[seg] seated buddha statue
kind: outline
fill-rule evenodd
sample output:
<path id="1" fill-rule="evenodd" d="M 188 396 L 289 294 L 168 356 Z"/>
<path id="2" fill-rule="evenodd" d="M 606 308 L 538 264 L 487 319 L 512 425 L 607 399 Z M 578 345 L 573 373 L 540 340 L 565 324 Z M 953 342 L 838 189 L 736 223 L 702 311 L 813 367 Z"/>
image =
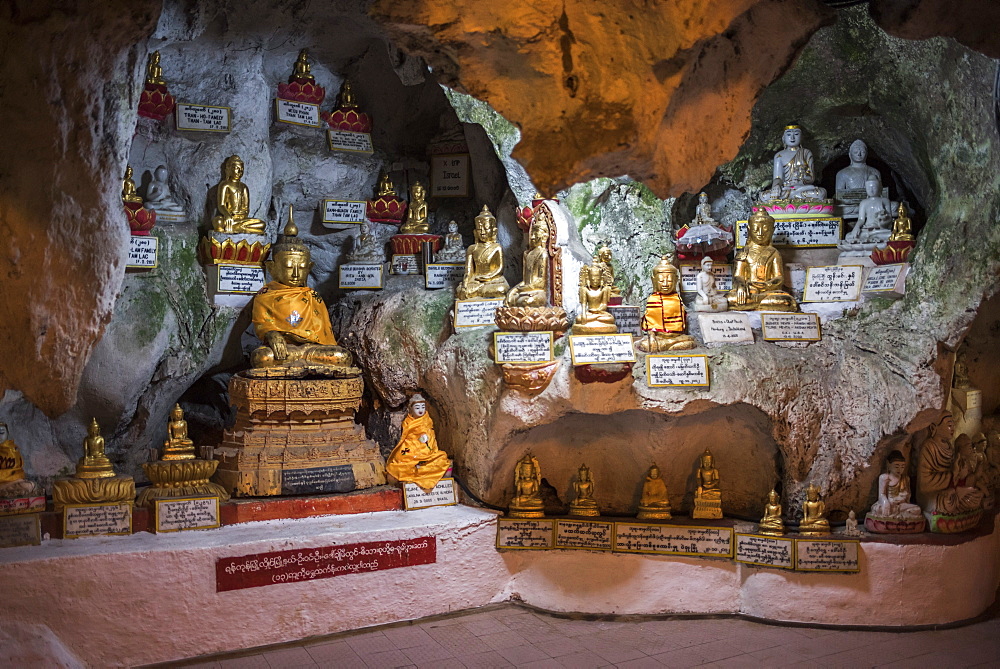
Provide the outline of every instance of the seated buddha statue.
<path id="1" fill-rule="evenodd" d="M 685 309 L 677 290 L 680 279 L 680 273 L 676 266 L 671 263 L 668 256 L 663 256 L 652 272 L 653 292 L 647 300 L 644 314 L 639 326 L 647 335 L 637 341 L 636 346 L 639 350 L 652 353 L 664 351 L 693 349 L 696 345 L 695 340 L 686 333 L 687 326 Z"/>
<path id="2" fill-rule="evenodd" d="M 877 177 L 868 180 L 865 185 L 867 197 L 859 203 L 857 223 L 849 234 L 845 236 L 845 243 L 875 243 L 885 241 L 890 237 L 892 226 L 892 208 L 890 200 L 882 196 L 882 187 L 881 182 Z"/>
<path id="3" fill-rule="evenodd" d="M 529 234 L 529 247 L 523 256 L 523 280 L 509 291 L 505 300 L 505 307 L 546 307 L 549 301 L 548 290 L 548 283 L 549 257 L 546 245 L 549 234 L 548 225 L 544 217 L 536 216 L 532 222 Z"/>
<path id="4" fill-rule="evenodd" d="M 165 461 L 195 459 L 194 446 L 193 442 L 188 436 L 188 429 L 183 410 L 179 404 L 175 405 L 171 412 L 168 424 L 168 438 L 164 443 L 161 459 Z"/>
<path id="5" fill-rule="evenodd" d="M 644 480 L 638 510 L 637 519 L 644 520 L 671 520 L 671 510 L 666 485 L 657 464 L 653 464 L 649 469 Z"/>
<path id="6" fill-rule="evenodd" d="M 36 483 L 26 479 L 23 458 L 15 442 L 9 438 L 8 429 L 6 423 L 0 423 L 0 498 L 5 499 L 28 496 L 36 496 L 41 494 L 41 487 Z"/>
<path id="7" fill-rule="evenodd" d="M 977 512 L 982 509 L 984 494 L 978 487 L 968 485 L 965 480 L 967 472 L 963 472 L 963 462 L 954 442 L 955 422 L 951 412 L 945 411 L 937 421 L 929 427 L 929 435 L 921 446 L 918 462 L 916 498 L 928 520 L 934 515 L 951 516 Z"/>
<path id="8" fill-rule="evenodd" d="M 621 292 L 614 282 L 614 270 L 612 264 L 612 251 L 607 245 L 602 243 L 593 256 L 593 264 L 601 268 L 604 284 L 610 287 L 610 294 L 613 299 L 621 296 Z"/>
<path id="9" fill-rule="evenodd" d="M 440 251 L 435 254 L 435 262 L 440 263 L 462 263 L 465 259 L 465 249 L 464 242 L 461 235 L 458 230 L 458 224 L 453 220 L 448 223 L 448 232 L 445 236 L 445 240 L 444 245 Z"/>
<path id="10" fill-rule="evenodd" d="M 147 84 L 164 86 L 165 82 L 163 78 L 162 67 L 160 64 L 160 55 L 159 51 L 154 51 L 149 55 L 147 63 L 147 76 L 145 80 Z"/>
<path id="11" fill-rule="evenodd" d="M 422 395 L 418 393 L 409 398 L 407 414 L 403 421 L 401 437 L 386 462 L 386 471 L 400 482 L 413 482 L 429 493 L 434 488 L 451 466 L 451 461 L 446 453 L 438 448 L 432 420 L 427 412 L 426 401 Z"/>
<path id="12" fill-rule="evenodd" d="M 475 220 L 475 242 L 466 249 L 466 265 L 465 276 L 456 289 L 456 298 L 460 300 L 497 298 L 506 295 L 509 285 L 503 275 L 503 249 L 497 242 L 497 233 L 496 220 L 485 204 L 482 210 Z"/>
<path id="13" fill-rule="evenodd" d="M 272 280 L 253 297 L 252 318 L 256 334 L 263 344 L 252 353 L 251 362 L 253 368 L 301 366 L 320 368 L 352 369 L 352 356 L 348 351 L 338 346 L 333 334 L 326 305 L 319 293 L 307 286 L 307 279 L 313 265 L 309 249 L 297 236 L 298 232 L 289 209 L 289 220 L 283 233 L 272 247 L 270 258 L 264 265 Z"/>
<path id="14" fill-rule="evenodd" d="M 383 244 L 380 244 L 378 238 L 371 230 L 371 226 L 367 220 L 363 220 L 360 224 L 358 236 L 354 240 L 354 247 L 347 257 L 347 264 L 359 264 L 370 263 L 379 264 L 385 262 L 385 253 Z"/>
<path id="15" fill-rule="evenodd" d="M 410 189 L 410 201 L 408 205 L 406 217 L 400 229 L 400 234 L 429 234 L 428 213 L 428 206 L 426 200 L 426 192 L 423 186 L 420 182 L 415 182 Z"/>
<path id="16" fill-rule="evenodd" d="M 714 465 L 714 458 L 707 448 L 700 459 L 700 465 L 696 475 L 697 485 L 694 496 L 694 506 L 691 517 L 697 519 L 717 519 L 722 517 L 720 479 L 719 471 Z"/>
<path id="17" fill-rule="evenodd" d="M 728 310 L 728 302 L 724 295 L 720 294 L 716 288 L 716 280 L 713 270 L 713 258 L 706 254 L 701 261 L 701 269 L 696 277 L 696 287 L 697 293 L 693 307 L 695 311 L 704 312 L 719 312 Z"/>
<path id="18" fill-rule="evenodd" d="M 819 498 L 819 488 L 812 484 L 810 484 L 807 490 L 807 497 L 803 504 L 803 518 L 799 525 L 799 532 L 803 534 L 814 535 L 822 535 L 830 533 L 830 526 L 829 522 L 825 517 L 825 503 Z"/>
<path id="19" fill-rule="evenodd" d="M 784 288 L 784 267 L 780 253 L 771 244 L 774 227 L 774 219 L 760 207 L 748 220 L 748 243 L 737 253 L 733 275 L 733 287 L 727 295 L 730 309 L 746 311 L 798 311 L 798 303 Z"/>
<path id="20" fill-rule="evenodd" d="M 541 496 L 541 481 L 540 470 L 537 460 L 529 452 L 517 464 L 515 468 L 515 492 L 509 506 L 508 516 L 516 518 L 539 518 L 544 517 L 544 503 Z"/>
<path id="21" fill-rule="evenodd" d="M 814 163 L 811 151 L 801 146 L 802 129 L 797 125 L 789 125 L 784 129 L 783 136 L 784 148 L 775 154 L 773 162 L 773 178 L 770 190 L 762 192 L 759 198 L 761 202 L 771 202 L 777 200 L 806 200 L 813 201 L 826 199 L 826 190 L 814 185 L 815 177 Z"/>
<path id="22" fill-rule="evenodd" d="M 774 535 L 783 535 L 785 530 L 782 514 L 782 508 L 780 503 L 779 496 L 776 490 L 772 489 L 768 495 L 768 500 L 765 508 L 764 515 L 759 524 L 758 531 L 763 534 Z"/>
<path id="23" fill-rule="evenodd" d="M 580 310 L 572 328 L 573 335 L 598 334 L 612 334 L 618 332 L 614 317 L 608 310 L 608 305 L 611 295 L 611 287 L 606 283 L 607 277 L 604 273 L 601 266 L 595 263 L 591 265 L 584 265 L 580 271 Z"/>
<path id="24" fill-rule="evenodd" d="M 599 516 L 600 514 L 594 495 L 594 484 L 588 467 L 584 463 L 578 471 L 578 480 L 573 482 L 575 497 L 574 501 L 570 503 L 569 512 L 569 516 Z"/>
<path id="25" fill-rule="evenodd" d="M 905 203 L 899 202 L 897 209 L 897 216 L 893 223 L 892 231 L 888 241 L 907 241 L 911 242 L 915 240 L 912 230 L 912 221 L 908 215 Z"/>
<path id="26" fill-rule="evenodd" d="M 84 441 L 84 455 L 77 463 L 75 477 L 81 479 L 112 478 L 116 476 L 113 467 L 105 452 L 105 440 L 100 434 L 100 427 L 95 417 L 88 426 L 88 435 Z"/>
<path id="27" fill-rule="evenodd" d="M 143 200 L 138 194 L 136 188 L 133 178 L 133 170 L 130 165 L 127 165 L 123 181 L 122 194 L 122 200 L 126 203 L 135 203 L 142 204 Z"/>
<path id="28" fill-rule="evenodd" d="M 311 66 L 308 57 L 308 49 L 302 49 L 299 54 L 293 66 L 293 72 L 289 79 L 289 83 L 296 81 L 314 81 L 314 77 L 311 73 Z"/>
<path id="29" fill-rule="evenodd" d="M 212 226 L 215 231 L 230 234 L 263 234 L 266 226 L 264 221 L 249 217 L 250 203 L 249 188 L 241 181 L 244 171 L 244 163 L 238 155 L 231 155 L 223 163 L 224 179 L 217 185 L 216 206 L 218 213 L 212 220 Z"/>
<path id="30" fill-rule="evenodd" d="M 171 193 L 168 182 L 169 176 L 167 168 L 163 165 L 159 165 L 153 172 L 151 181 L 146 189 L 146 197 L 144 205 L 147 209 L 153 209 L 157 211 L 158 216 L 161 220 L 166 219 L 185 218 L 184 208 L 176 202 Z"/>

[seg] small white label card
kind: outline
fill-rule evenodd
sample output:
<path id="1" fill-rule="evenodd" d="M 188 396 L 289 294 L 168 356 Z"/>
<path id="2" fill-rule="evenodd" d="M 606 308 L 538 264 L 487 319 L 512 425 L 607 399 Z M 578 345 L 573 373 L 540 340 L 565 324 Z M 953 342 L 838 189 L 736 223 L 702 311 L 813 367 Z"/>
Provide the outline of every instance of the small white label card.
<path id="1" fill-rule="evenodd" d="M 744 564 L 789 569 L 794 569 L 794 539 L 761 535 L 745 534 L 736 533 L 736 539 L 735 560 Z"/>
<path id="2" fill-rule="evenodd" d="M 155 501 L 155 533 L 175 532 L 185 530 L 196 530 L 218 528 L 220 524 L 219 497 L 200 497 L 165 499 L 159 499 Z"/>
<path id="3" fill-rule="evenodd" d="M 859 550 L 860 542 L 856 540 L 833 540 L 795 539 L 795 571 L 853 572 L 859 572 Z"/>
<path id="4" fill-rule="evenodd" d="M 390 265 L 391 273 L 395 275 L 420 275 L 420 262 L 418 256 L 414 254 L 393 254 Z"/>
<path id="5" fill-rule="evenodd" d="M 434 197 L 469 197 L 470 154 L 456 154 L 454 155 L 435 155 L 430 157 L 430 174 L 431 188 L 430 195 Z"/>
<path id="6" fill-rule="evenodd" d="M 41 541 L 40 522 L 40 514 L 34 513 L 9 516 L 0 516 L 0 548 L 4 548 L 28 545 L 40 545 Z"/>
<path id="7" fill-rule="evenodd" d="M 458 504 L 457 495 L 453 478 L 442 478 L 429 493 L 425 491 L 415 483 L 409 482 L 404 483 L 403 489 L 404 495 L 404 506 L 406 510 L 413 510 L 437 506 L 449 506 Z"/>
<path id="8" fill-rule="evenodd" d="M 496 547 L 508 549 L 553 549 L 554 537 L 554 527 L 555 521 L 551 519 L 527 519 L 497 518 L 497 532 Z"/>
<path id="9" fill-rule="evenodd" d="M 488 326 L 495 325 L 495 312 L 504 302 L 503 298 L 481 300 L 455 300 L 455 320 L 454 325 L 456 329 L 469 327 Z"/>
<path id="10" fill-rule="evenodd" d="M 812 313 L 761 312 L 762 333 L 764 341 L 819 341 L 821 337 L 821 327 L 819 315 Z"/>
<path id="11" fill-rule="evenodd" d="M 855 301 L 859 299 L 862 283 L 863 267 L 859 265 L 835 265 L 831 266 L 811 266 L 807 267 L 803 302 L 832 302 Z"/>
<path id="12" fill-rule="evenodd" d="M 703 313 L 698 313 L 699 322 L 703 341 L 707 344 L 754 344 L 754 337 L 747 313 L 735 312 Z"/>
<path id="13" fill-rule="evenodd" d="M 641 335 L 640 323 L 643 315 L 641 307 L 630 305 L 608 305 L 608 310 L 615 319 L 616 326 L 621 334 L 631 334 L 637 336 Z"/>
<path id="14" fill-rule="evenodd" d="M 877 266 L 869 269 L 863 286 L 863 293 L 868 294 L 891 297 L 900 297 L 905 294 L 905 281 L 909 264 L 902 263 Z"/>
<path id="15" fill-rule="evenodd" d="M 465 264 L 443 263 L 430 263 L 425 268 L 425 289 L 439 289 L 456 285 L 463 279 L 465 272 Z"/>
<path id="16" fill-rule="evenodd" d="M 708 356 L 701 354 L 651 355 L 646 356 L 647 372 L 647 384 L 652 387 L 667 387 L 671 386 L 690 387 L 710 386 L 709 377 Z"/>
<path id="17" fill-rule="evenodd" d="M 369 154 L 374 152 L 371 136 L 369 133 L 365 133 L 330 129 L 327 132 L 328 146 L 331 151 L 337 151 L 355 153 L 365 153 Z"/>
<path id="18" fill-rule="evenodd" d="M 276 98 L 276 118 L 278 122 L 301 126 L 314 127 L 320 127 L 319 105 L 315 104 L 288 100 Z"/>
<path id="19" fill-rule="evenodd" d="M 537 332 L 494 332 L 495 364 L 510 364 L 548 362 L 553 360 L 553 331 L 539 331 Z"/>
<path id="20" fill-rule="evenodd" d="M 217 292 L 222 293 L 247 294 L 253 294 L 259 291 L 266 284 L 263 267 L 251 265 L 221 263 L 217 265 L 218 273 Z"/>
<path id="21" fill-rule="evenodd" d="M 63 523 L 63 538 L 75 538 L 83 536 L 112 535 L 129 535 L 132 531 L 132 505 L 129 501 L 122 503 L 94 504 L 73 504 L 64 506 Z"/>
<path id="22" fill-rule="evenodd" d="M 324 225 L 329 223 L 338 224 L 359 224 L 365 220 L 366 215 L 367 201 L 361 201 L 341 200 L 333 199 L 322 199 L 323 210 L 322 221 Z"/>
<path id="23" fill-rule="evenodd" d="M 680 266 L 681 276 L 681 291 L 693 293 L 697 292 L 697 274 L 701 271 L 700 264 L 683 264 Z M 715 286 L 718 291 L 728 291 L 732 289 L 733 276 L 732 273 L 732 265 L 728 264 L 713 264 L 712 273 L 715 277 L 716 281 Z"/>
<path id="24" fill-rule="evenodd" d="M 613 547 L 614 522 L 577 519 L 557 519 L 555 529 L 555 547 L 563 549 L 577 549 L 610 551 Z"/>
<path id="25" fill-rule="evenodd" d="M 352 290 L 363 289 L 380 290 L 383 286 L 383 271 L 384 265 L 380 263 L 352 264 L 339 265 L 339 288 L 343 290 Z"/>
<path id="26" fill-rule="evenodd" d="M 827 218 L 776 218 L 772 240 L 772 244 L 777 247 L 829 247 L 836 246 L 842 237 L 842 218 L 836 217 Z M 746 244 L 748 221 L 737 221 L 737 246 L 742 247 Z"/>
<path id="27" fill-rule="evenodd" d="M 190 131 L 219 132 L 231 132 L 231 111 L 230 107 L 178 103 L 175 108 L 175 125 L 177 130 Z"/>
<path id="28" fill-rule="evenodd" d="M 591 364 L 618 363 L 636 362 L 632 334 L 605 334 L 603 335 L 571 335 L 569 339 L 573 366 Z"/>
<path id="29" fill-rule="evenodd" d="M 659 524 L 648 524 L 629 522 L 615 522 L 614 552 L 619 552 L 724 557 L 733 557 L 733 529 L 729 527 L 676 526 Z"/>
<path id="30" fill-rule="evenodd" d="M 131 235 L 126 268 L 132 268 L 149 269 L 156 268 L 158 264 L 158 238 L 153 236 Z"/>

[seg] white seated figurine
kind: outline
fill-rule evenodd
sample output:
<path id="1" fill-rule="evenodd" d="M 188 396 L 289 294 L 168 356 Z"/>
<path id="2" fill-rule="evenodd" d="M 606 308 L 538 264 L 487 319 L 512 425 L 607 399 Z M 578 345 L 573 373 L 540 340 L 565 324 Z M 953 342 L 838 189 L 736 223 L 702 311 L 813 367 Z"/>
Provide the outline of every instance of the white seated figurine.
<path id="1" fill-rule="evenodd" d="M 728 302 L 725 296 L 719 293 L 715 288 L 716 279 L 712 272 L 713 262 L 711 256 L 704 256 L 701 262 L 701 270 L 697 275 L 697 295 L 695 299 L 693 309 L 700 312 L 719 312 L 728 310 Z"/>
<path id="2" fill-rule="evenodd" d="M 882 196 L 882 186 L 880 180 L 876 178 L 867 180 L 865 187 L 868 197 L 860 203 L 859 208 L 858 220 L 852 231 L 844 238 L 847 243 L 875 244 L 887 241 L 892 232 L 893 222 L 893 206 L 889 199 Z"/>
<path id="3" fill-rule="evenodd" d="M 771 188 L 761 193 L 759 197 L 761 202 L 770 202 L 776 200 L 802 200 L 813 201 L 824 200 L 827 195 L 825 188 L 814 185 L 815 177 L 814 161 L 811 151 L 801 146 L 802 129 L 797 125 L 789 125 L 784 129 L 783 136 L 784 148 L 775 154 L 773 164 L 773 177 Z"/>
<path id="4" fill-rule="evenodd" d="M 385 256 L 384 249 L 378 241 L 376 235 L 372 234 L 369 222 L 365 220 L 360 225 L 359 235 L 355 238 L 353 251 L 347 257 L 347 264 L 380 264 L 385 262 Z"/>
<path id="5" fill-rule="evenodd" d="M 445 237 L 444 247 L 435 255 L 435 262 L 442 263 L 451 263 L 464 264 L 466 256 L 466 252 L 461 234 L 458 231 L 458 224 L 453 220 L 448 223 L 448 233 Z"/>
<path id="6" fill-rule="evenodd" d="M 852 508 L 849 512 L 848 517 L 845 522 L 845 527 L 844 534 L 848 536 L 855 536 L 853 537 L 861 536 L 861 531 L 858 526 L 858 523 L 855 512 Z"/>
<path id="7" fill-rule="evenodd" d="M 851 145 L 849 151 L 850 165 L 840 170 L 836 175 L 836 195 L 842 206 L 842 213 L 845 218 L 856 219 L 858 215 L 859 203 L 862 198 L 853 199 L 857 197 L 851 191 L 863 191 L 869 178 L 882 180 L 877 170 L 866 163 L 868 152 L 867 146 L 863 140 L 857 139 Z"/>
<path id="8" fill-rule="evenodd" d="M 146 190 L 146 196 L 143 206 L 148 209 L 152 209 L 157 212 L 158 220 L 164 220 L 176 222 L 183 222 L 188 218 L 182 206 L 175 201 L 171 194 L 168 182 L 169 174 L 167 168 L 163 165 L 159 165 L 153 172 L 152 179 Z"/>

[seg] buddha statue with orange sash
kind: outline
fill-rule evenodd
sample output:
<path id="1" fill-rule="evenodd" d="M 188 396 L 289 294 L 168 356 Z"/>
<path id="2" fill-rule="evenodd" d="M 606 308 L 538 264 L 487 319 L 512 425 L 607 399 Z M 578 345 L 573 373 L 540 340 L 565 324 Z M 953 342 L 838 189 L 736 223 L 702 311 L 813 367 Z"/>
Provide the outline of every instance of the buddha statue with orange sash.
<path id="1" fill-rule="evenodd" d="M 386 471 L 401 482 L 413 482 L 429 493 L 434 488 L 452 465 L 447 453 L 438 449 L 432 420 L 427 413 L 425 399 L 419 393 L 410 397 L 407 416 L 403 420 L 401 437 L 387 460 Z"/>
<path id="2" fill-rule="evenodd" d="M 669 262 L 669 256 L 663 256 L 661 260 L 653 269 L 652 278 L 654 291 L 647 300 L 645 311 L 640 326 L 647 335 L 636 342 L 636 346 L 639 350 L 652 353 L 665 351 L 693 349 L 696 345 L 695 340 L 685 332 L 687 328 L 685 309 L 677 290 L 680 279 L 679 269 Z"/>
<path id="3" fill-rule="evenodd" d="M 263 344 L 252 353 L 251 362 L 254 368 L 282 367 L 339 368 L 354 371 L 351 353 L 337 345 L 333 334 L 326 305 L 318 293 L 307 286 L 307 279 L 313 265 L 308 247 L 297 237 L 298 231 L 294 223 L 290 208 L 288 224 L 271 249 L 271 257 L 264 265 L 272 280 L 256 294 L 253 300 L 252 317 L 256 334 Z"/>

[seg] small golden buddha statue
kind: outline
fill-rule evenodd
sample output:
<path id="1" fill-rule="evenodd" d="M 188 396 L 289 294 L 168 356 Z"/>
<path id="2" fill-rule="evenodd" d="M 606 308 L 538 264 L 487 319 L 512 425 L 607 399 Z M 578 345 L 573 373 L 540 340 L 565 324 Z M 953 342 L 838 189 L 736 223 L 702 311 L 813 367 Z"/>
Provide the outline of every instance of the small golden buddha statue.
<path id="1" fill-rule="evenodd" d="M 644 520 L 671 520 L 671 510 L 666 485 L 656 464 L 652 464 L 647 473 L 642 488 L 637 519 Z"/>
<path id="2" fill-rule="evenodd" d="M 298 237 L 290 206 L 288 223 L 271 250 L 270 258 L 264 266 L 272 280 L 253 297 L 252 318 L 256 334 L 263 344 L 252 353 L 251 361 L 253 368 L 302 366 L 318 368 L 352 369 L 352 356 L 348 351 L 338 346 L 333 334 L 326 305 L 319 293 L 307 287 L 307 279 L 313 265 L 308 247 Z"/>
<path id="3" fill-rule="evenodd" d="M 907 214 L 906 206 L 903 202 L 899 202 L 897 210 L 897 217 L 894 221 L 889 241 L 915 241 L 915 237 L 912 233 L 912 222 L 910 218 Z"/>
<path id="4" fill-rule="evenodd" d="M 418 393 L 409 398 L 407 417 L 403 420 L 401 437 L 386 462 L 386 471 L 400 482 L 414 482 L 428 493 L 435 487 L 451 466 L 451 461 L 446 453 L 438 448 L 432 420 L 427 412 L 426 401 L 422 395 Z"/>
<path id="5" fill-rule="evenodd" d="M 698 485 L 694 495 L 694 506 L 691 517 L 695 519 L 717 519 L 722 518 L 720 476 L 714 465 L 714 458 L 707 448 L 700 459 L 700 464 L 696 477 Z"/>
<path id="6" fill-rule="evenodd" d="M 357 108 L 358 104 L 354 96 L 351 82 L 349 79 L 345 79 L 341 87 L 338 98 L 338 108 L 345 109 Z"/>
<path id="7" fill-rule="evenodd" d="M 195 459 L 194 445 L 192 440 L 188 437 L 188 429 L 183 410 L 179 404 L 175 405 L 171 412 L 168 424 L 168 438 L 164 443 L 161 460 L 166 461 Z"/>
<path id="8" fill-rule="evenodd" d="M 611 286 L 607 284 L 608 278 L 601 266 L 595 262 L 591 265 L 584 265 L 580 271 L 580 310 L 572 329 L 573 335 L 596 334 L 612 334 L 618 332 L 614 317 L 607 309 L 611 294 Z"/>
<path id="9" fill-rule="evenodd" d="M 592 517 L 600 515 L 594 495 L 594 484 L 588 467 L 584 464 L 580 468 L 578 472 L 578 480 L 572 483 L 575 495 L 574 501 L 570 503 L 569 512 L 570 516 Z"/>
<path id="10" fill-rule="evenodd" d="M 249 189 L 241 180 L 244 173 L 244 163 L 238 155 L 231 155 L 223 163 L 224 179 L 217 185 L 216 206 L 218 213 L 212 220 L 213 229 L 217 232 L 232 234 L 263 234 L 266 226 L 264 221 L 249 217 L 250 203 Z"/>
<path id="11" fill-rule="evenodd" d="M 779 311 L 794 312 L 799 310 L 797 302 L 784 288 L 784 267 L 781 255 L 771 244 L 775 221 L 763 208 L 759 208 L 748 220 L 748 243 L 737 253 L 733 277 L 733 287 L 727 295 L 730 309 L 748 311 Z"/>
<path id="12" fill-rule="evenodd" d="M 636 346 L 639 350 L 652 353 L 665 351 L 693 349 L 696 345 L 695 340 L 686 333 L 686 311 L 677 290 L 680 280 L 680 273 L 676 266 L 670 262 L 669 256 L 664 255 L 652 271 L 653 292 L 648 298 L 640 326 L 647 336 L 637 341 Z"/>
<path id="13" fill-rule="evenodd" d="M 799 533 L 809 535 L 823 535 L 830 534 L 830 527 L 829 522 L 825 517 L 825 505 L 819 496 L 819 488 L 812 484 L 810 484 L 807 490 L 807 498 L 803 503 L 803 518 L 799 526 Z"/>
<path id="14" fill-rule="evenodd" d="M 82 479 L 110 478 L 116 476 L 111 463 L 105 453 L 105 440 L 100 434 L 100 427 L 95 417 L 91 422 L 88 428 L 88 435 L 84 441 L 84 455 L 77 463 L 75 478 Z"/>
<path id="15" fill-rule="evenodd" d="M 523 256 L 523 281 L 510 290 L 505 299 L 505 307 L 544 307 L 548 305 L 548 273 L 549 257 L 546 245 L 549 235 L 548 225 L 544 217 L 536 216 L 532 222 L 529 234 L 529 247 Z"/>
<path id="16" fill-rule="evenodd" d="M 147 69 L 146 84 L 159 85 L 167 85 L 162 76 L 162 68 L 160 65 L 160 56 L 159 51 L 154 51 L 148 56 Z"/>
<path id="17" fill-rule="evenodd" d="M 515 468 L 515 493 L 510 503 L 507 516 L 514 518 L 544 518 L 544 504 L 540 495 L 541 483 L 540 469 L 537 460 L 529 452 L 517 464 Z"/>
<path id="18" fill-rule="evenodd" d="M 613 257 L 611 249 L 603 242 L 596 251 L 593 257 L 593 265 L 597 265 L 601 270 L 604 284 L 610 288 L 610 295 L 613 297 L 621 297 L 621 290 L 614 284 L 614 270 L 611 262 Z"/>
<path id="19" fill-rule="evenodd" d="M 306 80 L 311 82 L 315 80 L 311 72 L 311 66 L 308 57 L 308 49 L 302 49 L 299 54 L 293 66 L 293 72 L 289 79 L 289 83 L 298 80 Z"/>
<path id="20" fill-rule="evenodd" d="M 37 483 L 26 479 L 23 458 L 15 442 L 9 438 L 8 429 L 6 423 L 0 423 L 0 499 L 8 499 L 21 497 L 42 495 L 43 491 Z"/>
<path id="21" fill-rule="evenodd" d="M 466 248 L 466 269 L 464 278 L 456 289 L 456 298 L 460 300 L 477 299 L 486 299 L 502 297 L 508 292 L 509 285 L 503 275 L 503 255 L 502 248 L 497 242 L 497 233 L 496 220 L 485 204 L 482 210 L 475 220 L 475 243 Z"/>
<path id="22" fill-rule="evenodd" d="M 758 531 L 763 534 L 779 536 L 784 534 L 785 530 L 784 523 L 782 516 L 782 509 L 778 493 L 773 488 L 768 495 L 768 500 L 765 506 L 764 515 L 759 524 Z"/>
<path id="23" fill-rule="evenodd" d="M 380 175 L 376 192 L 376 198 L 388 196 L 396 196 L 394 185 L 387 170 L 380 173 Z"/>
<path id="24" fill-rule="evenodd" d="M 420 182 L 415 182 L 410 189 L 410 200 L 407 211 L 406 218 L 400 229 L 400 234 L 429 234 L 428 213 L 428 206 L 425 198 L 426 192 L 423 186 Z"/>
<path id="25" fill-rule="evenodd" d="M 122 198 L 123 202 L 131 202 L 140 204 L 143 202 L 142 198 L 138 195 L 135 184 L 133 180 L 133 170 L 130 165 L 127 165 L 123 181 L 122 194 Z"/>

